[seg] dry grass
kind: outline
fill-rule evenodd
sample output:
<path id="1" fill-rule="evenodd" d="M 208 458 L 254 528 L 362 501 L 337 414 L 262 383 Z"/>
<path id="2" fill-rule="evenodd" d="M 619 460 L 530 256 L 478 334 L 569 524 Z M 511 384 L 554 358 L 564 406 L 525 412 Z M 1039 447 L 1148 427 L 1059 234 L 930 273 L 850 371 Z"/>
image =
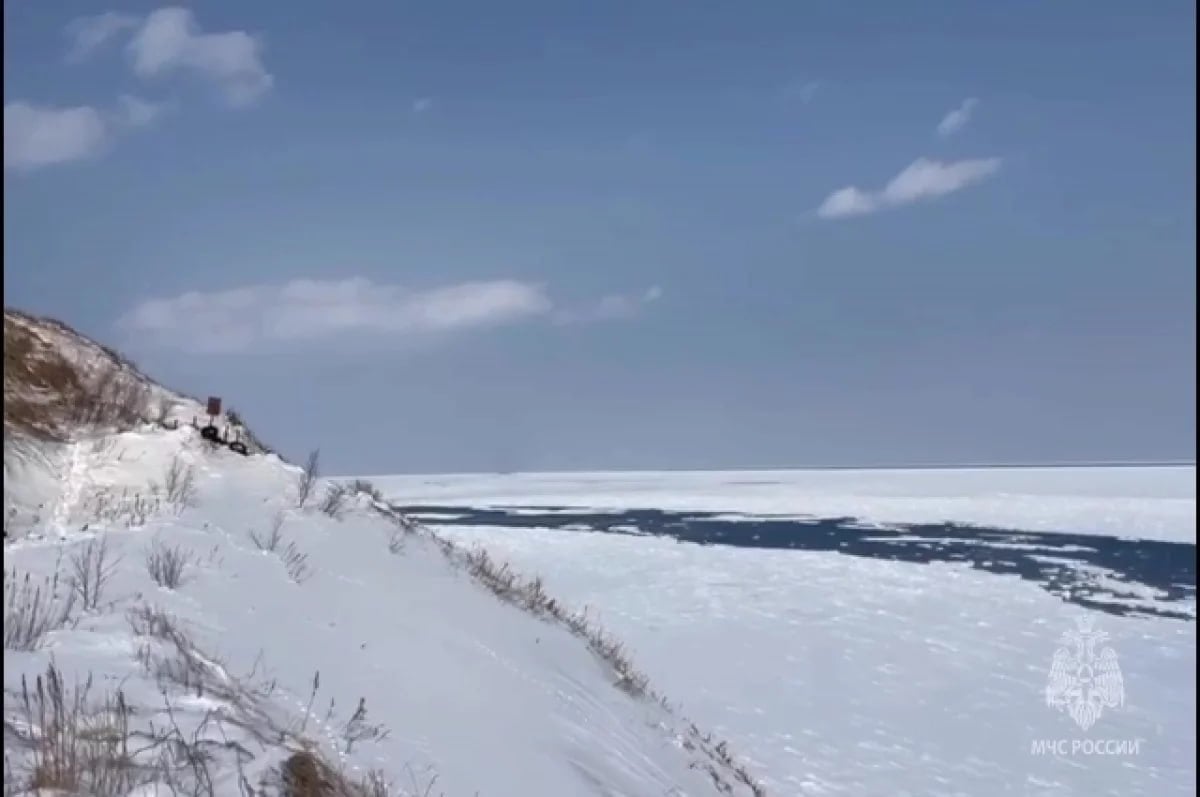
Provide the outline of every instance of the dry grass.
<path id="1" fill-rule="evenodd" d="M 176 619 L 167 612 L 147 604 L 141 604 L 131 609 L 126 613 L 126 617 L 132 631 L 138 636 L 151 637 L 168 640 L 178 633 L 178 625 Z"/>
<path id="2" fill-rule="evenodd" d="M 113 363 L 102 363 L 92 377 L 85 381 L 82 393 L 76 397 L 72 409 L 72 420 L 77 424 L 100 427 L 131 428 L 141 423 L 152 420 L 151 404 L 152 392 L 149 385 Z"/>
<path id="3" fill-rule="evenodd" d="M 302 552 L 293 542 L 289 542 L 282 551 L 280 555 L 289 576 L 295 583 L 300 584 L 308 580 L 311 576 L 312 572 L 308 562 L 308 555 Z"/>
<path id="4" fill-rule="evenodd" d="M 59 670 L 51 661 L 45 674 L 37 676 L 32 688 L 23 675 L 16 706 L 19 723 L 6 719 L 6 733 L 22 741 L 29 751 L 26 789 L 37 792 L 48 790 L 106 796 L 125 794 L 146 781 L 146 772 L 135 762 L 135 751 L 131 750 L 130 709 L 121 692 L 104 696 L 96 705 L 89 698 L 93 683 L 90 674 L 84 683 L 68 688 Z"/>
<path id="5" fill-rule="evenodd" d="M 76 592 L 70 584 L 60 578 L 60 564 L 56 563 L 54 573 L 38 583 L 29 573 L 21 574 L 15 569 L 4 571 L 5 612 L 4 617 L 4 650 L 35 650 L 49 632 L 65 626 L 69 623 L 76 604 Z"/>
<path id="6" fill-rule="evenodd" d="M 319 673 L 314 674 L 311 693 L 303 721 L 280 724 L 268 704 L 275 690 L 275 682 L 260 682 L 254 671 L 244 678 L 233 677 L 219 660 L 202 652 L 177 619 L 158 608 L 143 605 L 129 611 L 126 617 L 134 633 L 145 641 L 138 654 L 139 661 L 165 694 L 174 687 L 218 702 L 224 707 L 214 714 L 218 721 L 248 733 L 264 750 L 282 747 L 291 753 L 281 765 L 267 772 L 255 787 L 240 769 L 244 759 L 250 756 L 244 747 L 237 747 L 235 763 L 238 768 L 240 793 L 245 797 L 265 797 L 284 794 L 301 795 L 334 795 L 338 797 L 387 797 L 396 793 L 380 771 L 372 771 L 358 778 L 328 764 L 315 744 L 305 736 L 308 719 L 320 687 Z M 331 700 L 324 718 L 326 727 L 337 727 L 339 753 L 349 753 L 358 742 L 383 740 L 389 734 L 385 727 L 368 721 L 365 700 L 360 698 L 356 712 L 345 722 L 333 723 L 335 702 Z M 202 771 L 206 773 L 222 747 L 229 748 L 231 743 L 220 745 L 200 739 L 197 732 L 188 744 L 193 756 L 204 755 Z M 412 795 L 429 795 L 427 791 L 412 791 Z M 173 738 L 183 739 L 179 732 Z"/>
<path id="7" fill-rule="evenodd" d="M 319 449 L 310 452 L 305 465 L 297 479 L 297 508 L 303 508 L 311 496 L 320 474 L 319 461 Z"/>
<path id="8" fill-rule="evenodd" d="M 196 474 L 194 465 L 184 462 L 181 456 L 177 454 L 173 458 L 164 476 L 163 487 L 166 501 L 178 510 L 194 506 L 197 497 Z"/>
<path id="9" fill-rule="evenodd" d="M 87 339 L 60 322 L 31 316 L 6 307 L 4 329 L 4 376 L 5 398 L 4 415 L 6 427 L 43 440 L 66 440 L 69 427 L 77 424 L 126 429 L 151 419 L 151 393 L 148 382 L 130 362 L 110 349 Z M 98 363 L 90 375 L 69 359 L 38 331 L 51 329 L 78 341 L 80 350 L 94 349 Z"/>
<path id="10" fill-rule="evenodd" d="M 673 715 L 676 710 L 664 696 L 653 689 L 647 676 L 637 669 L 624 646 L 589 616 L 587 610 L 573 611 L 548 595 L 540 578 L 526 579 L 515 573 L 507 563 L 498 563 L 481 547 L 464 548 L 428 528 L 414 523 L 392 506 L 379 511 L 408 533 L 417 531 L 436 544 L 447 558 L 466 569 L 478 582 L 499 598 L 542 618 L 559 624 L 584 641 L 592 652 L 615 672 L 617 677 L 614 685 L 635 697 L 655 701 Z M 714 741 L 711 735 L 702 733 L 696 725 L 688 722 L 686 735 L 681 742 L 686 750 L 704 756 L 691 765 L 706 771 L 718 792 L 733 794 L 730 779 L 744 786 L 756 797 L 766 797 L 766 790 L 730 752 L 726 743 Z"/>
<path id="11" fill-rule="evenodd" d="M 283 564 L 290 579 L 299 585 L 311 578 L 312 572 L 308 555 L 299 548 L 294 541 L 287 541 L 281 533 L 285 515 L 281 512 L 276 515 L 268 532 L 261 533 L 254 529 L 249 530 L 248 535 L 253 543 L 261 552 L 275 554 Z"/>
<path id="12" fill-rule="evenodd" d="M 248 532 L 248 536 L 258 549 L 263 552 L 273 553 L 277 551 L 283 541 L 281 530 L 285 519 L 284 514 L 280 512 L 274 516 L 270 530 L 263 535 L 253 528 Z"/>
<path id="13" fill-rule="evenodd" d="M 384 501 L 383 494 L 373 483 L 368 480 L 362 479 L 355 479 L 347 485 L 352 492 L 358 494 L 367 494 L 373 501 L 380 502 Z"/>
<path id="14" fill-rule="evenodd" d="M 344 771 L 336 769 L 310 750 L 303 750 L 294 753 L 283 762 L 278 771 L 278 793 L 283 797 L 389 797 L 395 793 L 392 785 L 380 770 L 373 770 L 356 778 L 349 777 Z"/>
<path id="15" fill-rule="evenodd" d="M 179 546 L 169 546 L 156 539 L 151 544 L 147 551 L 145 562 L 148 574 L 159 586 L 174 590 L 184 583 L 187 569 L 195 562 L 191 553 Z"/>
<path id="16" fill-rule="evenodd" d="M 216 712 L 207 712 L 189 734 L 182 730 L 166 691 L 162 708 L 154 712 L 160 721 L 150 720 L 144 728 L 134 728 L 134 721 L 141 712 L 130 706 L 121 690 L 93 697 L 94 682 L 90 672 L 85 681 L 69 686 L 52 660 L 44 675 L 37 676 L 32 687 L 23 675 L 20 690 L 12 693 L 13 702 L 6 706 L 5 735 L 6 739 L 5 794 L 36 793 L 88 794 L 98 797 L 122 797 L 141 789 L 195 797 L 213 797 L 216 792 L 210 770 L 224 753 L 238 760 L 251 754 L 238 744 L 227 739 Z M 18 770 L 9 759 L 10 748 L 21 757 L 23 766 Z M 219 741 L 209 731 L 214 725 Z"/>
<path id="17" fill-rule="evenodd" d="M 555 619 L 584 640 L 595 654 L 612 668 L 617 675 L 616 685 L 633 695 L 661 700 L 649 687 L 648 677 L 637 669 L 622 644 L 588 617 L 587 611 L 573 612 L 547 594 L 540 577 L 525 579 L 516 574 L 507 563 L 497 563 L 482 546 L 469 549 L 452 549 L 459 560 L 478 581 L 503 600 L 515 604 L 536 615 Z"/>
<path id="18" fill-rule="evenodd" d="M 334 519 L 340 519 L 346 507 L 348 501 L 357 494 L 347 485 L 336 483 L 330 483 L 317 506 L 319 511 Z"/>
<path id="19" fill-rule="evenodd" d="M 131 492 L 126 488 L 119 495 L 106 491 L 99 491 L 88 498 L 88 511 L 93 520 L 99 523 L 110 525 L 121 525 L 127 528 L 139 528 L 145 525 L 150 519 L 164 510 L 164 497 L 155 491 L 155 485 L 151 485 L 151 492 L 148 496 L 138 492 Z"/>
<path id="20" fill-rule="evenodd" d="M 84 386 L 77 369 L 32 332 L 27 324 L 17 320 L 6 310 L 4 325 L 4 418 L 7 425 L 40 439 L 65 439 L 59 430 L 66 415 L 84 393 Z"/>
<path id="21" fill-rule="evenodd" d="M 110 556 L 106 534 L 76 547 L 70 558 L 71 574 L 71 583 L 82 609 L 88 612 L 97 609 L 105 589 L 121 560 Z"/>

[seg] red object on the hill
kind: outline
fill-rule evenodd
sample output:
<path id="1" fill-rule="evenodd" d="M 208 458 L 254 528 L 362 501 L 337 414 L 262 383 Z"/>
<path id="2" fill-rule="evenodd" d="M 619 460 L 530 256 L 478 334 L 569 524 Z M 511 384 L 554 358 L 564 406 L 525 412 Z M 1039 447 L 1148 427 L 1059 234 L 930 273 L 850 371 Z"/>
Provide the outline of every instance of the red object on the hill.
<path id="1" fill-rule="evenodd" d="M 221 412 L 221 397 L 209 397 L 207 401 L 207 413 L 211 416 L 218 416 Z"/>

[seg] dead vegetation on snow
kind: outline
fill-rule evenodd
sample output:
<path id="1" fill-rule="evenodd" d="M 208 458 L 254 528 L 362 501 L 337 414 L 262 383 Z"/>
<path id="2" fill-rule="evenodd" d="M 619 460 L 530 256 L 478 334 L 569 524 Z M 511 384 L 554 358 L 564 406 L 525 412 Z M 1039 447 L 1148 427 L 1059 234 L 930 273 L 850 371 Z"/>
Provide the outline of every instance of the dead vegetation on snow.
<path id="1" fill-rule="evenodd" d="M 56 564 L 54 573 L 39 580 L 27 572 L 22 574 L 16 568 L 4 570 L 4 650 L 34 651 L 40 646 L 48 633 L 68 625 L 71 621 L 76 604 L 76 591 L 70 582 L 60 577 L 60 566 Z"/>
<path id="2" fill-rule="evenodd" d="M 108 348 L 88 340 L 61 323 L 6 309 L 4 323 L 4 414 L 6 430 L 26 434 L 36 439 L 60 441 L 68 439 L 70 430 L 77 427 L 128 429 L 161 416 L 165 409 L 161 402 L 157 402 L 149 381 L 127 360 Z M 38 329 L 50 330 L 77 340 L 80 353 L 91 351 L 93 361 L 89 367 L 71 360 Z"/>
<path id="3" fill-rule="evenodd" d="M 479 583 L 502 600 L 544 619 L 557 623 L 585 642 L 590 650 L 617 674 L 614 685 L 635 697 L 654 701 L 673 715 L 677 712 L 667 698 L 652 687 L 647 676 L 636 667 L 623 644 L 601 626 L 586 610 L 573 611 L 547 594 L 540 577 L 526 578 L 519 575 L 506 563 L 498 562 L 481 546 L 464 547 L 405 516 L 395 507 L 385 506 L 376 508 L 406 534 L 420 533 L 436 544 L 450 561 L 462 567 Z M 719 792 L 733 794 L 727 776 L 731 773 L 733 779 L 750 790 L 755 797 L 766 797 L 766 790 L 732 754 L 726 742 L 714 740 L 711 734 L 704 733 L 693 723 L 687 722 L 687 733 L 680 742 L 687 751 L 703 755 L 707 760 L 693 762 L 692 767 L 704 769 Z"/>

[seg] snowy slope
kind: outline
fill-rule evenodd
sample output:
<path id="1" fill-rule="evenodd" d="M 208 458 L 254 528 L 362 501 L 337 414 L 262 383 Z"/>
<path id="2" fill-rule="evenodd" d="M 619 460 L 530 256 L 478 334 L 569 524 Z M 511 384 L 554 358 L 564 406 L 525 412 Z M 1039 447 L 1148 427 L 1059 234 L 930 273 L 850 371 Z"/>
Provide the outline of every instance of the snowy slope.
<path id="1" fill-rule="evenodd" d="M 6 714 L 13 721 L 12 693 L 55 661 L 69 683 L 90 673 L 104 689 L 120 684 L 140 726 L 164 726 L 172 716 L 188 738 L 207 715 L 206 738 L 221 739 L 212 767 L 218 795 L 238 793 L 238 768 L 253 783 L 308 737 L 350 775 L 378 768 L 407 792 L 450 795 L 659 795 L 750 794 L 698 732 L 659 704 L 618 690 L 612 669 L 567 629 L 496 599 L 420 533 L 406 533 L 361 497 L 340 520 L 295 505 L 296 470 L 272 456 L 243 457 L 205 444 L 191 427 L 168 431 L 149 428 L 69 444 L 25 469 L 22 488 L 29 502 L 43 489 L 46 518 L 5 547 L 6 568 L 38 577 L 69 568 L 91 541 L 105 540 L 115 568 L 95 609 L 76 612 L 70 624 L 48 633 L 32 651 L 5 649 Z M 128 526 L 152 480 L 162 485 L 176 456 L 197 474 L 194 504 L 178 512 L 163 503 L 134 528 Z M 141 606 L 167 612 L 190 639 L 188 660 L 203 662 L 197 675 L 182 678 L 159 658 L 180 659 L 178 644 L 136 631 L 127 614 Z M 147 553 L 156 545 L 177 546 L 192 558 L 185 581 L 174 590 L 157 585 L 147 574 Z M 368 722 L 387 725 L 387 737 L 347 745 L 345 725 L 362 699 Z M 279 515 L 283 541 L 277 553 L 261 552 L 249 533 L 266 536 Z M 299 579 L 292 578 L 281 554 L 289 543 L 306 558 Z M 6 730 L 6 752 L 20 773 L 24 754 Z M 61 487 L 44 471 L 56 467 Z"/>

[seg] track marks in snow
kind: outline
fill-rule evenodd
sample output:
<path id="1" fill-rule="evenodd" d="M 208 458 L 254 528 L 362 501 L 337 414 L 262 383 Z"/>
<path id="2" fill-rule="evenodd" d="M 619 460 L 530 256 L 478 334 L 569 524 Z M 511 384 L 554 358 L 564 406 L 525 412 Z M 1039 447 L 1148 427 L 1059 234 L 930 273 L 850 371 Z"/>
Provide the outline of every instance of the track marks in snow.
<path id="1" fill-rule="evenodd" d="M 51 527 L 60 539 L 65 539 L 73 517 L 85 494 L 85 483 L 89 465 L 87 456 L 84 451 L 84 443 L 76 441 L 69 444 L 69 451 L 66 468 L 62 480 L 62 489 L 56 500 L 51 517 Z"/>

